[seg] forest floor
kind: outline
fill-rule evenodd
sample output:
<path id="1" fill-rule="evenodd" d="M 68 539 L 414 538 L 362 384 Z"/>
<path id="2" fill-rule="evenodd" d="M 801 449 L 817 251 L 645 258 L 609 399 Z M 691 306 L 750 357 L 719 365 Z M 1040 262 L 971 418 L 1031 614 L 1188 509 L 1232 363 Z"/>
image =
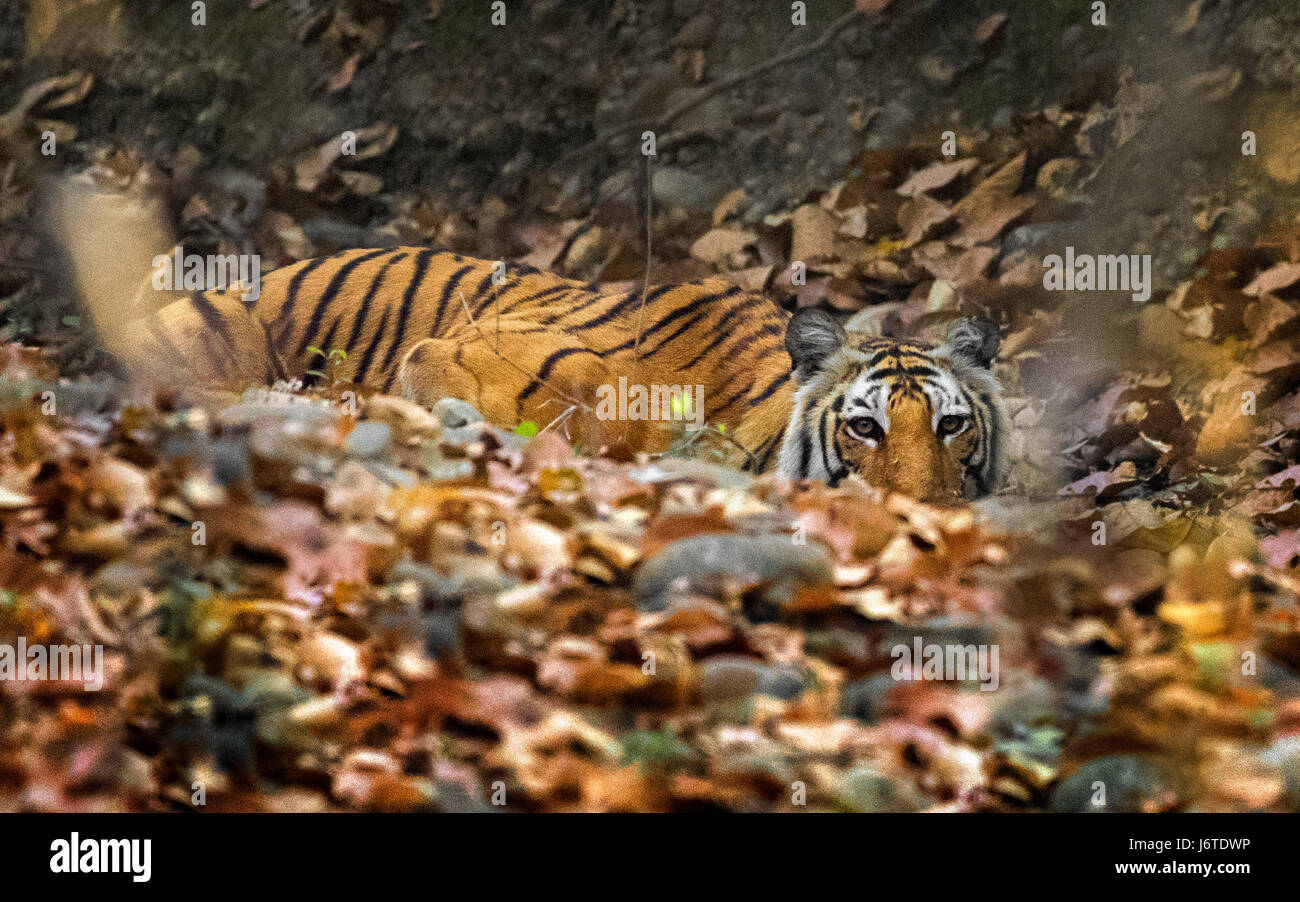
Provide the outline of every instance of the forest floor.
<path id="1" fill-rule="evenodd" d="M 29 3 L 22 41 L 0 17 L 0 45 L 19 86 L 0 97 L 0 300 L 7 316 L 0 397 L 0 639 L 104 647 L 103 687 L 48 681 L 0 681 L 0 808 L 22 810 L 1137 810 L 1300 810 L 1300 145 L 1297 50 L 1281 40 L 1289 9 L 1198 0 L 1144 5 L 1142 24 L 1070 25 L 1057 4 L 874 3 L 824 50 L 664 121 L 679 100 L 772 54 L 771 24 L 711 15 L 709 3 L 530 5 L 535 32 L 510 32 L 471 62 L 438 68 L 428 61 L 487 38 L 451 9 L 347 3 L 210 4 L 234 17 L 226 42 L 187 47 L 163 5 L 73 4 L 119 31 L 107 45 Z M 228 396 L 185 390 L 147 397 L 103 375 L 105 357 L 83 307 L 85 231 L 119 235 L 98 221 L 48 228 L 50 178 L 123 197 L 129 213 L 198 253 L 260 253 L 267 267 L 346 246 L 404 242 L 514 259 L 609 283 L 644 277 L 646 203 L 654 226 L 653 282 L 720 274 L 798 306 L 822 304 L 889 334 L 931 336 L 957 314 L 984 315 L 1004 332 L 998 366 L 1013 424 L 1010 484 L 997 496 L 957 510 L 927 507 L 850 480 L 838 489 L 742 475 L 710 461 L 712 435 L 685 454 L 627 460 L 578 456 L 548 423 L 492 428 L 452 399 L 430 411 L 344 383 Z M 1151 254 L 1151 294 L 1046 290 L 1044 254 Z M 630 111 L 659 122 L 659 155 L 647 162 L 632 135 L 583 150 Z M 152 255 L 126 241 L 96 276 L 126 286 Z M 938 680 L 924 665 L 929 649 L 971 649 L 973 672 Z M 813 39 L 847 2 L 779 41 L 779 51 Z M 355 126 L 359 156 L 339 158 L 332 136 Z M 51 161 L 32 151 L 47 130 L 66 148 Z M 594 71 L 551 63 L 588 46 Z M 263 94 L 257 81 L 275 58 L 285 76 Z M 289 28 L 298 43 L 234 39 Z M 281 129 L 245 128 L 273 110 Z"/>

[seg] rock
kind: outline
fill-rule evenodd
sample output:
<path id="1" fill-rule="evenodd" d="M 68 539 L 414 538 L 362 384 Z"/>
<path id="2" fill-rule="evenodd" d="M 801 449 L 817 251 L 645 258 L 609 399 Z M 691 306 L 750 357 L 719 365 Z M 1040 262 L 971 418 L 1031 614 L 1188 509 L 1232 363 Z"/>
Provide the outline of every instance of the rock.
<path id="1" fill-rule="evenodd" d="M 467 402 L 452 398 L 444 398 L 433 405 L 433 411 L 440 421 L 443 427 L 447 429 L 453 429 L 462 428 L 475 423 L 484 422 L 484 418 L 480 412 Z"/>
<path id="2" fill-rule="evenodd" d="M 838 788 L 836 800 L 842 807 L 855 812 L 910 812 L 918 810 L 924 802 L 912 787 L 887 776 L 868 766 L 857 766 L 844 775 Z"/>
<path id="3" fill-rule="evenodd" d="M 992 720 L 992 729 L 995 735 L 1009 738 L 1019 735 L 1029 728 L 1045 724 L 1058 723 L 1062 714 L 1059 695 L 1054 687 L 1046 681 L 1029 675 L 1017 675 L 1016 681 L 1000 687 L 1001 691 L 997 693 L 997 704 Z"/>
<path id="4" fill-rule="evenodd" d="M 722 140 L 733 126 L 731 108 L 723 96 L 714 96 L 682 114 L 674 121 L 673 126 L 675 132 L 707 136 L 717 140 Z M 697 93 L 695 88 L 683 88 L 673 93 L 666 102 L 666 107 L 672 109 Z M 691 161 L 689 155 L 693 149 L 689 145 L 678 148 L 676 161 L 682 165 Z"/>
<path id="5" fill-rule="evenodd" d="M 870 121 L 870 133 L 865 147 L 869 150 L 876 150 L 904 145 L 917 120 L 917 115 L 906 103 L 896 100 L 884 106 Z"/>
<path id="6" fill-rule="evenodd" d="M 487 561 L 478 561 L 476 566 L 459 567 L 444 577 L 431 566 L 410 560 L 401 560 L 393 566 L 389 578 L 392 583 L 414 582 L 419 588 L 422 607 L 458 607 L 466 596 L 495 594 L 513 587 L 516 583 Z"/>
<path id="7" fill-rule="evenodd" d="M 843 715 L 856 718 L 868 723 L 873 723 L 881 719 L 886 711 L 887 694 L 900 683 L 887 673 L 880 673 L 846 685 L 841 692 L 840 710 Z"/>
<path id="8" fill-rule="evenodd" d="M 686 81 L 677 67 L 667 62 L 649 64 L 636 78 L 637 87 L 629 102 L 632 111 L 640 118 L 654 118 L 663 114 L 670 106 L 670 96 L 688 86 Z"/>
<path id="9" fill-rule="evenodd" d="M 1071 223 L 1037 223 L 1020 226 L 1010 231 L 1003 240 L 1003 257 L 1022 251 L 1028 251 L 1034 256 L 1063 252 L 1063 248 L 1071 242 L 1071 234 L 1076 230 Z"/>
<path id="10" fill-rule="evenodd" d="M 772 667 L 758 660 L 738 655 L 718 655 L 705 660 L 701 666 L 700 683 L 701 696 L 706 701 L 717 701 L 747 697 L 754 694 L 761 694 L 787 700 L 796 697 L 804 687 L 803 676 L 793 669 Z"/>
<path id="11" fill-rule="evenodd" d="M 1063 813 L 1140 812 L 1173 808 L 1188 795 L 1187 782 L 1169 762 L 1149 756 L 1115 755 L 1090 761 L 1057 785 L 1051 796 L 1050 811 Z"/>
<path id="12" fill-rule="evenodd" d="M 687 457 L 683 458 L 665 457 L 641 469 L 630 471 L 629 475 L 638 482 L 652 484 L 686 479 L 699 481 L 719 488 L 747 490 L 753 483 L 755 477 L 745 472 L 708 461 Z"/>
<path id="13" fill-rule="evenodd" d="M 668 608 L 671 595 L 679 586 L 710 595 L 727 582 L 742 584 L 751 581 L 768 583 L 763 597 L 770 603 L 779 606 L 792 602 L 796 586 L 827 583 L 833 578 L 830 557 L 823 547 L 817 544 L 796 545 L 790 536 L 778 535 L 751 536 L 728 534 L 697 535 L 673 542 L 641 566 L 636 575 L 633 587 L 638 606 L 642 611 L 660 611 Z"/>
<path id="14" fill-rule="evenodd" d="M 406 399 L 388 395 L 375 395 L 367 401 L 364 412 L 367 419 L 387 424 L 393 428 L 396 440 L 436 438 L 442 433 L 441 421 L 424 407 Z"/>
<path id="15" fill-rule="evenodd" d="M 238 435 L 224 435 L 212 442 L 208 449 L 208 458 L 215 480 L 222 485 L 228 485 L 241 481 L 247 477 L 249 470 L 249 450 L 247 437 Z"/>
<path id="16" fill-rule="evenodd" d="M 392 454 L 392 432 L 390 427 L 384 423 L 366 420 L 356 424 L 345 440 L 344 449 L 347 454 L 361 458 L 385 458 Z"/>
<path id="17" fill-rule="evenodd" d="M 303 397 L 264 391 L 245 394 L 244 401 L 223 409 L 217 417 L 222 426 L 232 427 L 265 425 L 284 428 L 296 434 L 332 427 L 338 416 L 338 411 L 326 404 Z"/>
<path id="18" fill-rule="evenodd" d="M 422 446 L 420 456 L 420 465 L 427 475 L 428 479 L 434 481 L 456 480 L 471 477 L 474 472 L 474 466 L 471 460 L 461 457 L 449 457 L 443 454 L 436 442 L 428 442 Z M 454 443 L 454 437 L 447 440 Z"/>
<path id="19" fill-rule="evenodd" d="M 678 167 L 667 166 L 653 170 L 651 185 L 653 197 L 655 201 L 666 206 L 682 208 L 691 211 L 711 211 L 719 196 L 719 192 L 704 179 Z"/>

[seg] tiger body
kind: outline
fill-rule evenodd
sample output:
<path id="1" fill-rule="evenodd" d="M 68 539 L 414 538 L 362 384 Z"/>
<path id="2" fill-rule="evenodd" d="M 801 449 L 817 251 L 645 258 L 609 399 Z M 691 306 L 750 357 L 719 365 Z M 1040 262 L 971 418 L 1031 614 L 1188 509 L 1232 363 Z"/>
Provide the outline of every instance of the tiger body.
<path id="1" fill-rule="evenodd" d="M 256 303 L 248 307 L 232 292 L 205 292 L 177 302 L 134 324 L 121 352 L 130 370 L 172 380 L 180 364 L 192 379 L 237 387 L 321 368 L 322 355 L 341 348 L 347 356 L 330 375 L 429 405 L 447 396 L 473 403 L 489 421 L 509 429 L 527 419 L 543 425 L 562 417 L 571 435 L 590 449 L 622 442 L 635 450 L 664 451 L 677 434 L 660 422 L 602 417 L 597 399 L 601 386 L 699 386 L 703 421 L 734 439 L 735 464 L 757 472 L 778 468 L 787 476 L 837 482 L 855 470 L 870 482 L 931 500 L 954 500 L 991 491 L 1000 477 L 1003 419 L 996 382 L 976 353 L 963 358 L 963 346 L 939 347 L 846 333 L 830 316 L 803 311 L 791 319 L 769 299 L 716 278 L 639 290 L 613 290 L 513 264 L 501 264 L 423 248 L 352 250 L 287 266 L 265 276 Z M 970 424 L 967 436 L 940 434 L 954 416 Z M 851 425 L 870 417 L 881 434 L 864 436 Z"/>

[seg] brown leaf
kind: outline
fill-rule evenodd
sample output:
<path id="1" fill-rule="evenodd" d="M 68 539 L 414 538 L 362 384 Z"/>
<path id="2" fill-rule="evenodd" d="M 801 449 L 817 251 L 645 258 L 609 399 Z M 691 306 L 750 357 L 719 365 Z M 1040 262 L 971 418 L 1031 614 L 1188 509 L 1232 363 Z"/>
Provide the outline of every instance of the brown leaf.
<path id="1" fill-rule="evenodd" d="M 833 216 L 816 204 L 804 204 L 795 210 L 790 219 L 793 231 L 790 259 L 807 263 L 824 262 L 835 257 L 835 232 L 837 223 Z"/>
<path id="2" fill-rule="evenodd" d="M 329 81 L 326 89 L 331 93 L 339 91 L 347 87 L 353 81 L 361 56 L 359 52 L 351 55 L 344 63 L 340 69 Z"/>
<path id="3" fill-rule="evenodd" d="M 976 42 L 983 46 L 996 36 L 1009 17 L 1005 12 L 997 12 L 984 19 L 976 28 L 974 34 Z"/>
<path id="4" fill-rule="evenodd" d="M 978 165 L 978 161 L 972 157 L 951 162 L 937 162 L 914 173 L 896 190 L 898 194 L 908 197 L 942 188 L 950 184 L 953 180 L 974 170 Z"/>
<path id="5" fill-rule="evenodd" d="M 1275 293 L 1300 281 L 1300 263 L 1292 263 L 1288 262 L 1279 264 L 1258 275 L 1243 291 L 1247 295 L 1254 297 L 1267 293 Z"/>
<path id="6" fill-rule="evenodd" d="M 916 245 L 952 219 L 953 210 L 924 194 L 917 194 L 899 210 L 899 223 L 905 233 L 904 244 L 908 246 Z"/>

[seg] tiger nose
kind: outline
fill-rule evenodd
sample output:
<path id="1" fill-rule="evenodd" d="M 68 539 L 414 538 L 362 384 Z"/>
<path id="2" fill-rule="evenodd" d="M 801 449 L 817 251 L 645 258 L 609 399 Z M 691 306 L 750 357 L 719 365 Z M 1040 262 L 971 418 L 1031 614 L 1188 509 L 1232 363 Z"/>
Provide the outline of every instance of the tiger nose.
<path id="1" fill-rule="evenodd" d="M 952 483 L 944 469 L 938 455 L 922 455 L 910 458 L 892 460 L 888 480 L 889 488 L 922 502 L 943 505 L 956 503 L 961 500 L 960 485 Z"/>

